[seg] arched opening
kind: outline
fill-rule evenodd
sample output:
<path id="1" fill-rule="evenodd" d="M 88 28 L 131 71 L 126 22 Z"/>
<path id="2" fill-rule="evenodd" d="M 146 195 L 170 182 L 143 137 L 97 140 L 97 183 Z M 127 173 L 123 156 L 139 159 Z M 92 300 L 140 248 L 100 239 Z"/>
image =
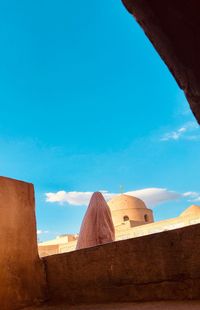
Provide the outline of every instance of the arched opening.
<path id="1" fill-rule="evenodd" d="M 123 218 L 124 221 L 129 221 L 129 218 L 126 214 Z"/>
<path id="2" fill-rule="evenodd" d="M 145 213 L 144 218 L 145 222 L 148 222 L 148 215 L 146 214 Z"/>

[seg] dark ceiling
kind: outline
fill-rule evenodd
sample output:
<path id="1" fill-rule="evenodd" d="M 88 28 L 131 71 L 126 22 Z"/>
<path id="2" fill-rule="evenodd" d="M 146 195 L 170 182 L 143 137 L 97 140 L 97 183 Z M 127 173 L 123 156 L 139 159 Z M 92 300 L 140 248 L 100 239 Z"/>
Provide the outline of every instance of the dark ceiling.
<path id="1" fill-rule="evenodd" d="M 184 90 L 186 96 L 190 104 L 191 109 L 197 120 L 200 124 L 200 0 L 122 0 L 122 1 L 130 13 L 133 14 L 138 23 L 139 23 L 164 61 L 175 78 L 180 88 Z"/>

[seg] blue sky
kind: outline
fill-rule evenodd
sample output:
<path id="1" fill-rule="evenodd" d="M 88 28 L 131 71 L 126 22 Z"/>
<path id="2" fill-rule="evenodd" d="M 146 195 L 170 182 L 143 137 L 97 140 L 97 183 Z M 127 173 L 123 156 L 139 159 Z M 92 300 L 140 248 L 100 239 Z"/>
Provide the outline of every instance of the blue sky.
<path id="1" fill-rule="evenodd" d="M 0 4 L 0 35 L 1 39 L 0 60 L 0 102 L 1 106 L 0 121 L 0 174 L 34 183 L 36 192 L 38 229 L 49 233 L 40 234 L 40 240 L 49 239 L 58 234 L 78 231 L 86 207 L 83 205 L 69 204 L 66 196 L 68 192 L 90 192 L 103 189 L 111 193 L 119 193 L 122 185 L 125 192 L 149 188 L 166 189 L 163 193 L 169 193 L 168 199 L 161 204 L 152 205 L 156 220 L 177 216 L 185 208 L 199 199 L 199 175 L 200 159 L 199 155 L 200 139 L 200 131 L 183 94 L 163 62 L 133 18 L 129 15 L 119 0 L 101 0 L 101 6 L 97 0 L 76 1 L 50 0 L 19 1 L 9 0 Z M 45 193 L 56 193 L 60 191 L 66 191 L 65 201 L 47 202 Z M 172 199 L 170 192 L 178 193 Z"/>

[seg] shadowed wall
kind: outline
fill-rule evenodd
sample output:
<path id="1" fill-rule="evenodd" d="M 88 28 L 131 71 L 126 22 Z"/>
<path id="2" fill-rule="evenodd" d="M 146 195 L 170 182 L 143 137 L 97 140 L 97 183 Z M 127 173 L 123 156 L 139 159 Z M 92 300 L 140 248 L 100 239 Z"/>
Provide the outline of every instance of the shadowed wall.
<path id="1" fill-rule="evenodd" d="M 200 20 L 199 16 L 200 8 L 200 0 L 167 0 L 163 1 L 159 0 L 121 0 L 132 15 L 133 14 L 137 21 L 141 26 L 152 43 L 171 71 L 180 87 L 183 89 L 190 104 L 192 110 L 198 122 L 200 123 L 200 39 Z"/>

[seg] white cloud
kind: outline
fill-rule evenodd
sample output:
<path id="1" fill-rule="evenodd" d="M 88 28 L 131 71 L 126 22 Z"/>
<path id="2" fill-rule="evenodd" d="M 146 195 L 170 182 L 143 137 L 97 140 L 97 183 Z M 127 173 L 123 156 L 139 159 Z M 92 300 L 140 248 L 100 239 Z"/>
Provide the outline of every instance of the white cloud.
<path id="1" fill-rule="evenodd" d="M 40 235 L 49 233 L 49 231 L 37 230 L 37 235 Z"/>
<path id="2" fill-rule="evenodd" d="M 172 200 L 176 200 L 182 197 L 182 195 L 173 191 L 170 191 L 164 188 L 147 188 L 139 190 L 126 192 L 125 194 L 140 198 L 141 199 L 148 205 L 146 206 L 155 206 L 164 202 Z M 47 202 L 64 204 L 65 203 L 71 205 L 88 205 L 90 199 L 93 192 L 80 192 L 72 191 L 74 192 L 58 191 L 60 192 L 52 193 L 46 193 L 46 200 Z M 118 195 L 120 194 L 114 193 L 110 193 L 107 191 L 101 191 L 107 201 L 113 197 L 114 196 Z"/>
<path id="3" fill-rule="evenodd" d="M 128 195 L 134 196 L 143 200 L 147 206 L 154 206 L 158 205 L 167 201 L 177 200 L 177 199 L 181 198 L 181 194 L 177 193 L 173 191 L 170 191 L 164 188 L 145 188 L 147 189 L 143 189 L 134 191 L 127 192 Z"/>
<path id="4" fill-rule="evenodd" d="M 59 191 L 56 193 L 46 193 L 46 201 L 49 202 L 57 202 L 61 204 L 68 203 L 66 204 L 73 205 L 87 205 L 93 193 L 94 192 L 79 192 L 75 191 L 69 192 L 63 191 Z M 114 194 L 110 193 L 109 193 L 106 191 L 102 191 L 103 194 L 106 200 L 110 199 Z"/>
<path id="5" fill-rule="evenodd" d="M 187 192 L 183 194 L 183 198 L 184 197 L 188 198 L 188 201 L 192 202 L 196 202 L 200 201 L 200 193 L 196 192 Z"/>
<path id="6" fill-rule="evenodd" d="M 189 191 L 184 193 L 180 193 L 163 188 L 147 188 L 143 189 L 131 191 L 123 193 L 125 194 L 139 198 L 143 200 L 148 207 L 153 207 L 159 205 L 168 201 L 176 201 L 181 199 L 185 199 L 190 202 L 196 202 L 200 201 L 200 193 L 196 192 Z M 72 206 L 88 205 L 90 199 L 93 193 L 94 192 L 79 192 L 75 191 L 71 192 L 59 191 L 55 193 L 46 193 L 46 202 L 63 204 L 74 205 Z M 120 195 L 117 193 L 110 193 L 104 190 L 105 191 L 101 191 L 107 201 L 110 200 L 113 196 Z"/>
<path id="7" fill-rule="evenodd" d="M 181 127 L 176 130 L 166 133 L 162 136 L 160 140 L 163 141 L 167 141 L 172 140 L 176 141 L 180 139 L 189 140 L 200 140 L 200 132 L 196 132 L 199 130 L 199 127 L 197 123 L 195 122 L 188 122 Z"/>
<path id="8" fill-rule="evenodd" d="M 200 194 L 198 197 L 192 200 L 194 202 L 200 202 Z"/>

